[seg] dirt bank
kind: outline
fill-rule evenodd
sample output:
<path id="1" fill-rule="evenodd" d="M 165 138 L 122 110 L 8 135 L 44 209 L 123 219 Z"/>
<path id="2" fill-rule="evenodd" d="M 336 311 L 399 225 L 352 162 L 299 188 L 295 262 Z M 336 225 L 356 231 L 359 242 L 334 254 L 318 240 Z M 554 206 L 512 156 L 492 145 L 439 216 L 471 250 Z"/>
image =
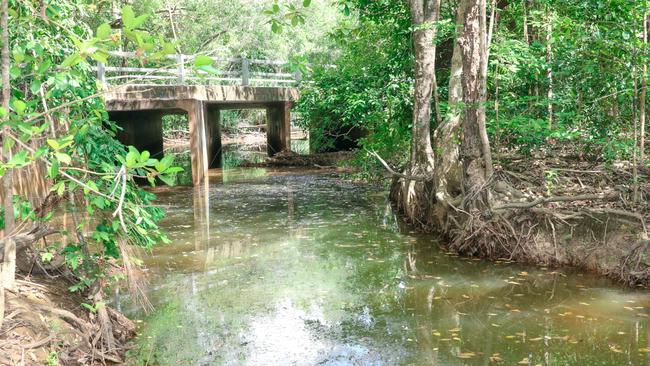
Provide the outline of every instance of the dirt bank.
<path id="1" fill-rule="evenodd" d="M 489 190 L 494 204 L 488 210 L 464 209 L 464 202 L 458 202 L 449 212 L 441 225 L 435 225 L 436 219 L 422 220 L 428 224 L 419 226 L 424 230 L 437 231 L 447 238 L 449 249 L 464 255 L 550 266 L 573 266 L 610 277 L 628 286 L 650 287 L 650 246 L 646 223 L 650 218 L 650 208 L 646 202 L 650 195 L 650 169 L 638 167 L 638 184 L 633 184 L 632 169 L 628 163 L 611 163 L 587 161 L 583 156 L 556 152 L 535 157 L 501 157 L 501 164 L 496 166 L 495 173 L 483 190 Z M 428 215 L 435 216 L 434 204 Z"/>
<path id="2" fill-rule="evenodd" d="M 17 281 L 16 289 L 6 291 L 7 299 L 6 316 L 0 330 L 0 365 L 86 365 L 122 363 L 128 340 L 135 335 L 135 327 L 133 323 L 115 310 L 107 308 L 111 322 L 112 331 L 116 344 L 113 350 L 108 350 L 102 345 L 100 325 L 94 313 L 82 307 L 84 299 L 69 292 L 67 285 L 59 279 L 52 279 L 45 277 L 34 277 Z"/>

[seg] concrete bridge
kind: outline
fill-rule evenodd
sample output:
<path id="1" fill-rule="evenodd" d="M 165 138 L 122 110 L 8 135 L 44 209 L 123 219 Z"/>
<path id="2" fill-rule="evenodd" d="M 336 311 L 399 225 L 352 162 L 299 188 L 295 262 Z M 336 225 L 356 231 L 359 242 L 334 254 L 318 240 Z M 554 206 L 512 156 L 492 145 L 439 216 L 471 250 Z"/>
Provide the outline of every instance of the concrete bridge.
<path id="1" fill-rule="evenodd" d="M 108 89 L 105 95 L 106 106 L 110 119 L 123 129 L 118 134 L 118 139 L 126 145 L 132 145 L 141 150 L 148 150 L 153 157 L 162 158 L 163 150 L 162 116 L 169 114 L 186 114 L 188 118 L 193 185 L 198 185 L 205 181 L 209 169 L 221 167 L 221 148 L 220 111 L 227 109 L 266 109 L 267 121 L 267 149 L 269 156 L 291 148 L 290 109 L 299 96 L 297 89 L 292 87 L 299 79 L 299 75 L 274 71 L 286 64 L 278 61 L 214 58 L 215 63 L 226 62 L 230 67 L 220 75 L 206 74 L 195 70 L 188 74 L 184 65 L 191 57 L 178 54 L 175 59 L 179 61 L 174 68 L 108 67 L 102 64 L 97 66 L 98 77 Z M 260 65 L 266 67 L 265 71 L 251 72 L 251 65 Z M 129 58 L 135 55 L 126 53 L 113 53 L 114 57 Z M 232 63 L 239 65 L 240 69 L 233 70 Z M 117 80 L 117 85 L 109 85 Z"/>

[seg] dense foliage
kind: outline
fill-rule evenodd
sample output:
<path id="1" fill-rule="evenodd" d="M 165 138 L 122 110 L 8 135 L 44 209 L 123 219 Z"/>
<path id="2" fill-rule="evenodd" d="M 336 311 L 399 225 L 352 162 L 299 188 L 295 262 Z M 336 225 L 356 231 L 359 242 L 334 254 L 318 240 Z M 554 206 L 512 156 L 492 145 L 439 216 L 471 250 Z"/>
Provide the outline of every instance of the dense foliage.
<path id="1" fill-rule="evenodd" d="M 310 129 L 312 150 L 328 149 L 335 139 L 354 139 L 353 130 L 359 128 L 366 131 L 366 136 L 359 141 L 360 147 L 377 151 L 398 161 L 407 158 L 412 112 L 413 59 L 410 41 L 410 23 L 408 11 L 405 2 L 371 2 L 365 5 L 358 4 L 359 24 L 346 22 L 329 35 L 343 50 L 342 56 L 335 60 L 335 65 L 327 65 L 316 68 L 310 76 L 309 83 L 304 83 L 301 90 L 301 99 L 297 109 L 300 113 L 302 125 Z"/>
<path id="2" fill-rule="evenodd" d="M 10 110 L 1 109 L 3 131 L 2 138 L 4 154 L 11 157 L 0 162 L 0 175 L 24 171 L 30 167 L 42 172 L 45 185 L 52 188 L 45 200 L 39 199 L 38 175 L 26 175 L 33 185 L 13 197 L 16 223 L 6 237 L 19 237 L 27 231 L 34 221 L 55 228 L 61 239 L 40 250 L 41 261 L 47 263 L 61 261 L 77 280 L 69 289 L 77 291 L 93 288 L 95 293 L 123 276 L 126 269 L 135 263 L 128 262 L 127 243 L 150 249 L 155 243 L 167 240 L 156 224 L 163 212 L 151 205 L 154 196 L 136 185 L 133 178 L 140 177 L 153 184 L 159 179 L 172 184 L 179 169 L 174 167 L 171 158 L 151 159 L 148 152 L 125 147 L 115 139 L 116 126 L 109 121 L 95 76 L 93 63 L 105 60 L 108 51 L 115 49 L 123 37 L 130 40 L 143 56 L 153 61 L 164 56 L 170 46 L 140 29 L 148 17 L 135 15 L 130 6 L 120 10 L 123 26 L 121 34 L 104 22 L 94 31 L 78 20 L 89 17 L 90 6 L 74 1 L 60 1 L 41 4 L 29 1 L 13 1 L 10 5 L 9 19 L 11 26 L 9 37 L 11 53 Z M 62 216 L 70 218 L 68 226 L 62 223 Z M 10 193 L 4 191 L 3 198 L 11 198 Z M 90 308 L 95 309 L 101 304 L 92 304 Z"/>
<path id="3" fill-rule="evenodd" d="M 492 2 L 496 16 L 490 51 L 487 94 L 488 129 L 494 150 L 526 154 L 568 143 L 580 151 L 608 161 L 632 158 L 635 143 L 639 138 L 634 126 L 639 115 L 638 108 L 643 65 L 648 63 L 648 48 L 642 38 L 644 2 L 538 0 Z M 412 102 L 412 28 L 406 3 L 398 0 L 367 1 L 360 0 L 346 2 L 360 20 L 351 30 L 346 23 L 330 34 L 341 48 L 341 56 L 333 61 L 336 67 L 316 69 L 304 87 L 299 109 L 304 117 L 303 122 L 313 130 L 319 146 L 325 146 L 352 126 L 359 126 L 368 134 L 360 140 L 359 163 L 370 171 L 380 172 L 366 149 L 375 150 L 395 165 L 405 164 L 407 157 L 403 152 L 408 144 Z M 436 22 L 438 51 L 436 72 L 442 117 L 445 113 L 446 91 L 454 37 L 455 5 L 443 1 L 440 20 Z M 432 125 L 437 124 L 433 115 Z"/>

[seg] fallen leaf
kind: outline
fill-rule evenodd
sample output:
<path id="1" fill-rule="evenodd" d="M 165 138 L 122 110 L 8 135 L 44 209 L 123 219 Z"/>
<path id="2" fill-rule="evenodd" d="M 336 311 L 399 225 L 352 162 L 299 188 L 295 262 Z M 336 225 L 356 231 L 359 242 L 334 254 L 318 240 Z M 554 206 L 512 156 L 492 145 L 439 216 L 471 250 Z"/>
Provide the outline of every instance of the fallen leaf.
<path id="1" fill-rule="evenodd" d="M 457 355 L 458 358 L 467 359 L 474 357 L 476 354 L 473 352 L 462 352 Z"/>

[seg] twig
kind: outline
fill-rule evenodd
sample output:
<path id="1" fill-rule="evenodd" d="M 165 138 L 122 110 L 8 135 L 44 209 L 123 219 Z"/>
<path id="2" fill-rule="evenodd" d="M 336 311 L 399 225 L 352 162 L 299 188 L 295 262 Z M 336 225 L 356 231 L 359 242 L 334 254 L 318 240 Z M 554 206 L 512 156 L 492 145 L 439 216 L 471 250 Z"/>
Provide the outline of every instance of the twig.
<path id="1" fill-rule="evenodd" d="M 393 175 L 407 180 L 411 180 L 421 182 L 427 182 L 432 180 L 434 176 L 414 176 L 408 175 L 394 171 L 381 156 L 375 152 L 370 150 L 365 150 L 370 154 L 379 160 L 379 161 L 385 168 L 389 173 Z"/>

